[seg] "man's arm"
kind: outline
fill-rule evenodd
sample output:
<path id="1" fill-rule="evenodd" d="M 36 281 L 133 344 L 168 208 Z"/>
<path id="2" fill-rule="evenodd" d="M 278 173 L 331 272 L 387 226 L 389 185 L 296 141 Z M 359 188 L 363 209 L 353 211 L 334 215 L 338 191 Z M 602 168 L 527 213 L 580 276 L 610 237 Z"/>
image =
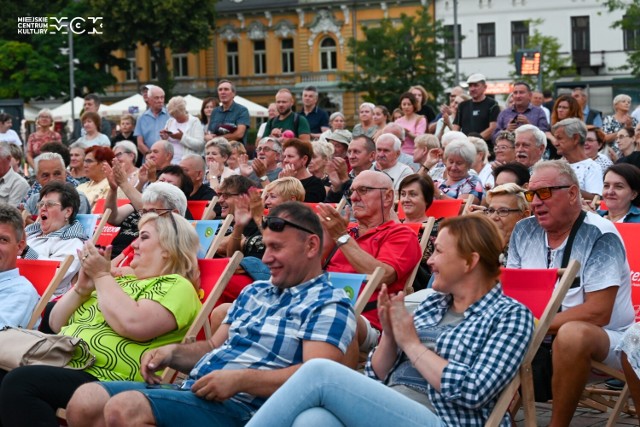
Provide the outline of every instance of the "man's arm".
<path id="1" fill-rule="evenodd" d="M 481 133 L 482 138 L 486 140 L 490 139 L 497 126 L 497 121 L 493 121 L 489 123 L 489 127 L 483 131 Z"/>
<path id="2" fill-rule="evenodd" d="M 232 141 L 243 141 L 243 139 L 247 129 L 247 126 L 242 124 L 237 124 L 236 130 L 234 132 L 224 135 L 223 135 L 227 140 Z"/>
<path id="3" fill-rule="evenodd" d="M 149 150 L 149 148 L 145 145 L 143 136 L 139 136 L 141 135 L 137 136 L 137 147 L 143 156 L 146 155 Z"/>
<path id="4" fill-rule="evenodd" d="M 608 324 L 610 320 L 619 286 L 611 286 L 607 288 L 592 292 L 586 292 L 584 303 L 567 309 L 560 312 L 556 315 L 549 329 L 549 334 L 555 334 L 562 325 L 571 321 L 584 321 L 602 327 Z"/>

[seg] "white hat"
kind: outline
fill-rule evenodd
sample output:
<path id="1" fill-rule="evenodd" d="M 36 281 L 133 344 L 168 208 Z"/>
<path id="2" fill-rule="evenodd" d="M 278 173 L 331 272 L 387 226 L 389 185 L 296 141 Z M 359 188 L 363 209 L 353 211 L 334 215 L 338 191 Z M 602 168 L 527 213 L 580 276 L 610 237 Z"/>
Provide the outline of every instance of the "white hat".
<path id="1" fill-rule="evenodd" d="M 468 84 L 483 82 L 486 82 L 486 78 L 483 74 L 477 73 L 475 73 L 468 77 L 467 81 L 465 82 Z"/>

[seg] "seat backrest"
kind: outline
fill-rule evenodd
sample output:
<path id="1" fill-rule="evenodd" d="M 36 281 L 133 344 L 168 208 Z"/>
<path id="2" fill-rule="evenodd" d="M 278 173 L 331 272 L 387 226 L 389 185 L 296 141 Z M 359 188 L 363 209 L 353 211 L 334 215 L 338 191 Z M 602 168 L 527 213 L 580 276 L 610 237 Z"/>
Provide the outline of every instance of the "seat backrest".
<path id="1" fill-rule="evenodd" d="M 504 294 L 518 301 L 529 308 L 537 320 L 541 317 L 554 290 L 558 277 L 558 273 L 557 269 L 520 269 L 506 268 L 502 270 L 500 279 Z"/>
<path id="2" fill-rule="evenodd" d="M 92 213 L 96 214 L 100 214 L 104 213 L 106 200 L 103 198 L 96 200 L 92 209 Z M 120 207 L 130 203 L 130 199 L 117 199 L 117 206 Z"/>
<path id="3" fill-rule="evenodd" d="M 443 200 L 434 200 L 430 207 L 426 210 L 426 215 L 437 219 L 442 218 L 455 217 L 459 215 L 460 211 L 463 201 L 462 199 L 447 199 Z"/>
<path id="4" fill-rule="evenodd" d="M 189 222 L 194 226 L 199 238 L 200 243 L 200 247 L 198 251 L 198 258 L 205 258 L 206 254 L 210 247 L 222 222 L 221 220 L 194 220 Z"/>
<path id="5" fill-rule="evenodd" d="M 205 201 L 197 200 L 188 200 L 187 203 L 187 208 L 191 213 L 193 220 L 198 220 L 202 218 L 205 211 L 210 201 L 204 200 Z"/>
<path id="6" fill-rule="evenodd" d="M 83 233 L 85 238 L 89 239 L 93 236 L 96 225 L 97 225 L 101 215 L 99 214 L 77 214 L 76 217 L 78 221 L 79 221 L 83 228 Z"/>
<path id="7" fill-rule="evenodd" d="M 636 223 L 615 223 L 615 225 L 622 238 L 626 251 L 627 258 L 631 271 L 632 301 L 636 315 L 636 322 L 640 322 L 640 244 L 637 243 L 640 239 L 640 224 Z"/>
<path id="8" fill-rule="evenodd" d="M 433 228 L 435 223 L 435 218 L 431 216 L 426 223 L 402 223 L 403 225 L 413 229 L 419 237 L 419 241 L 421 252 L 423 255 L 426 248 Z M 422 255 L 420 260 L 413 269 L 411 274 L 408 277 L 405 283 L 404 289 L 405 295 L 413 293 L 413 284 L 422 260 Z M 421 236 L 420 234 L 421 230 L 423 230 Z M 425 284 L 426 287 L 429 284 Z"/>
<path id="9" fill-rule="evenodd" d="M 355 273 L 329 272 L 329 280 L 335 287 L 344 289 L 351 300 L 356 316 L 360 315 L 374 292 L 380 285 L 384 272 L 381 267 L 377 267 L 370 275 Z M 363 288 L 363 283 L 365 283 Z"/>

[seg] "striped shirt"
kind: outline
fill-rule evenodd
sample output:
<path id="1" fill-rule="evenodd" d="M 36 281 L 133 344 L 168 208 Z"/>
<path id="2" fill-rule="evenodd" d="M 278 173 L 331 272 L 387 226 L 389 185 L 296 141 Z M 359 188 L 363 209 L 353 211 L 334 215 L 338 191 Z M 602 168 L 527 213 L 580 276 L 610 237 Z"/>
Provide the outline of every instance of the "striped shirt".
<path id="1" fill-rule="evenodd" d="M 222 345 L 203 356 L 190 373 L 190 380 L 195 380 L 215 370 L 228 369 L 252 369 L 269 370 L 286 368 L 303 362 L 302 341 L 320 341 L 336 346 L 344 353 L 354 336 L 356 323 L 354 312 L 344 290 L 333 288 L 328 281 L 328 277 L 325 273 L 292 288 L 280 289 L 267 281 L 257 281 L 243 290 L 230 309 L 223 323 L 230 325 L 228 338 Z M 251 410 L 257 410 L 266 400 L 242 392 L 231 398 L 237 402 L 245 405 Z"/>

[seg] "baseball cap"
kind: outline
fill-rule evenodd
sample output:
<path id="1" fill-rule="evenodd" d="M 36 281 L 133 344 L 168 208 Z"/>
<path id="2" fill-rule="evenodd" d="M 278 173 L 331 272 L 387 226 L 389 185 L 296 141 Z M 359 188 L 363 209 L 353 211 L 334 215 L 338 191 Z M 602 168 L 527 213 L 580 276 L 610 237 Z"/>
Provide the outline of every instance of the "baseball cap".
<path id="1" fill-rule="evenodd" d="M 483 82 L 486 82 L 486 78 L 483 74 L 477 73 L 475 73 L 468 77 L 467 81 L 465 82 L 468 84 Z"/>

